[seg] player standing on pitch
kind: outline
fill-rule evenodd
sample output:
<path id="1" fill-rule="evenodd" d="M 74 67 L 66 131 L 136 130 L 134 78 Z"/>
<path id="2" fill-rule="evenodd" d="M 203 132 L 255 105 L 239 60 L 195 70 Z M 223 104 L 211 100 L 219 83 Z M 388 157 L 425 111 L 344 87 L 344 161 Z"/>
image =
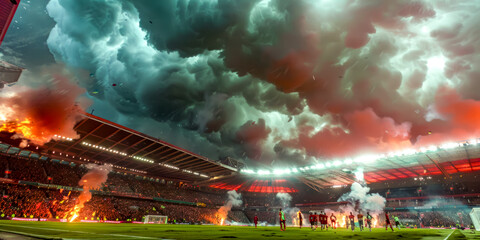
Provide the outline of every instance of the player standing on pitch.
<path id="1" fill-rule="evenodd" d="M 364 223 L 363 218 L 364 218 L 363 213 L 362 215 L 360 211 L 357 215 L 359 225 L 360 231 L 363 231 L 364 227 Z"/>
<path id="2" fill-rule="evenodd" d="M 254 220 L 255 228 L 257 228 L 258 220 L 257 214 L 256 216 L 255 214 Z"/>
<path id="3" fill-rule="evenodd" d="M 280 207 L 279 213 L 280 221 L 280 225 L 281 231 L 285 231 L 286 229 L 286 222 L 284 213 Z"/>
<path id="4" fill-rule="evenodd" d="M 322 223 L 323 227 L 324 225 L 325 230 L 329 231 L 328 230 L 328 216 L 325 212 L 324 210 L 322 213 L 322 220 L 323 218 Z"/>
<path id="5" fill-rule="evenodd" d="M 368 229 L 369 227 L 371 233 L 372 230 L 372 225 L 371 227 L 373 217 L 371 216 L 369 212 L 367 212 L 366 221 L 367 221 Z"/>
<path id="6" fill-rule="evenodd" d="M 391 229 L 393 233 L 393 231 L 394 231 L 392 226 L 390 222 L 389 215 L 388 217 L 388 212 L 385 212 L 386 223 L 385 227 L 386 225 L 386 230 L 388 230 L 388 226 L 389 224 Z"/>
<path id="7" fill-rule="evenodd" d="M 303 223 L 303 217 L 301 211 L 298 211 L 299 226 L 301 230 Z"/>
<path id="8" fill-rule="evenodd" d="M 331 225 L 332 223 L 332 228 L 336 229 L 336 216 L 332 213 L 330 217 Z"/>
<path id="9" fill-rule="evenodd" d="M 354 219 L 355 217 L 352 212 L 350 212 L 349 219 L 351 227 L 351 229 L 353 232 L 355 228 L 355 224 Z"/>
<path id="10" fill-rule="evenodd" d="M 395 224 L 398 230 L 400 230 L 400 224 L 398 216 L 393 216 L 394 218 Z"/>
<path id="11" fill-rule="evenodd" d="M 312 231 L 314 231 L 315 219 L 315 213 L 314 211 L 312 215 L 312 212 L 310 212 L 309 219 L 311 226 Z"/>
<path id="12" fill-rule="evenodd" d="M 308 219 L 310 222 L 310 227 L 312 230 L 313 232 L 313 226 L 314 222 L 313 217 L 315 214 L 315 213 L 310 212 L 310 216 L 309 214 Z"/>
<path id="13" fill-rule="evenodd" d="M 325 229 L 324 228 L 324 216 L 322 211 L 320 211 L 320 213 L 318 215 L 318 219 L 320 226 L 321 230 Z"/>

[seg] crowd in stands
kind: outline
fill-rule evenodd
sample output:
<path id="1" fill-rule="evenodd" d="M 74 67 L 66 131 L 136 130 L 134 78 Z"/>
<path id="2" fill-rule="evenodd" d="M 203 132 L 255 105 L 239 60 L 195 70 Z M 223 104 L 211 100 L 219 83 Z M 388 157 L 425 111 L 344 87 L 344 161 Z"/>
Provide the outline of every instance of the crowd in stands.
<path id="1" fill-rule="evenodd" d="M 440 211 L 410 212 L 391 212 L 391 215 L 399 217 L 401 224 L 405 226 L 418 227 L 457 227 L 457 223 L 462 227 L 470 227 L 472 223 L 469 214 L 470 209 L 458 209 L 454 210 Z"/>
<path id="2" fill-rule="evenodd" d="M 232 210 L 228 212 L 228 219 L 236 222 L 243 223 L 247 223 L 251 221 L 249 220 L 244 212 L 245 211 L 239 210 Z"/>
<path id="3" fill-rule="evenodd" d="M 98 189 L 100 195 L 94 194 L 92 198 L 79 213 L 78 219 L 99 220 L 122 220 L 141 221 L 145 215 L 167 215 L 172 222 L 205 223 L 211 222 L 217 208 L 225 203 L 227 197 L 216 190 L 209 192 L 190 185 L 173 183 L 152 181 L 147 178 L 112 171 L 108 176 L 107 181 L 102 188 Z M 22 185 L 8 184 L 0 184 L 0 190 L 2 197 L 0 201 L 0 210 L 3 217 L 52 218 L 62 219 L 71 216 L 66 216 L 75 206 L 79 192 L 54 189 L 56 190 Z M 87 171 L 84 167 L 58 161 L 35 159 L 17 156 L 0 155 L 0 170 L 4 173 L 3 177 L 18 180 L 74 187 L 79 187 L 78 182 Z M 201 207 L 152 201 L 152 197 L 196 203 L 200 202 L 206 204 L 206 207 Z M 246 220 L 238 217 L 239 215 L 234 213 L 231 217 L 240 220 Z M 150 199 L 138 199 L 145 196 Z M 140 197 L 136 199 L 132 197 Z"/>
<path id="4" fill-rule="evenodd" d="M 225 192 L 220 193 L 215 190 L 202 189 L 194 186 L 172 182 L 156 181 L 140 176 L 116 172 L 110 172 L 106 182 L 79 213 L 79 219 L 100 220 L 142 221 L 145 215 L 167 215 L 170 222 L 181 223 L 212 223 L 218 207 L 224 204 L 227 199 Z M 3 196 L 0 200 L 0 213 L 2 217 L 53 218 L 64 219 L 77 202 L 79 192 L 72 190 L 42 188 L 18 184 L 0 183 L 0 192 Z M 35 159 L 17 156 L 0 155 L 0 169 L 6 178 L 42 183 L 50 183 L 64 186 L 77 187 L 80 179 L 88 170 L 82 166 L 58 161 Z M 278 219 L 278 208 L 281 204 L 275 193 L 243 193 L 244 205 L 240 208 L 230 212 L 228 216 L 229 220 L 237 222 L 251 222 L 256 214 L 261 222 L 276 223 Z M 468 214 L 468 209 L 459 209 L 438 211 L 432 210 L 410 211 L 397 210 L 392 212 L 402 219 L 406 226 L 455 226 L 458 222 L 468 227 L 471 223 Z M 388 200 L 386 207 L 392 208 L 425 206 L 430 204 L 439 207 L 450 205 L 467 205 L 472 206 L 480 203 L 480 198 L 473 196 L 468 197 L 449 198 L 433 203 L 431 199 Z M 304 192 L 292 194 L 294 203 L 317 202 L 315 198 L 309 198 L 299 201 L 306 196 Z M 195 203 L 205 203 L 207 207 L 202 207 L 166 201 L 164 199 L 174 200 Z M 328 200 L 333 196 L 341 195 L 341 191 L 331 193 L 322 201 Z M 313 206 L 303 207 L 302 211 L 307 215 L 309 209 L 320 209 Z M 464 187 L 457 191 L 471 192 L 471 188 Z M 384 221 L 383 216 L 379 216 L 379 221 Z M 446 185 L 447 191 L 451 188 Z"/>
<path id="5" fill-rule="evenodd" d="M 266 222 L 270 224 L 276 224 L 274 223 L 278 222 L 278 212 L 276 211 L 271 210 L 267 211 L 266 210 L 260 211 L 246 210 L 245 213 L 247 215 L 248 219 L 253 220 L 256 214 L 260 222 Z"/>
<path id="6" fill-rule="evenodd" d="M 137 199 L 121 197 L 97 195 L 93 195 L 92 199 L 87 202 L 84 207 L 79 213 L 78 219 L 87 220 L 104 220 L 143 221 L 144 215 L 166 215 L 171 219 L 178 223 L 209 223 L 210 218 L 214 215 L 218 208 L 190 206 L 159 202 L 151 200 Z M 27 186 L 7 184 L 1 184 L 0 188 L 3 197 L 0 200 L 0 214 L 4 217 L 47 218 L 55 218 L 57 219 L 70 218 L 69 212 L 71 211 L 77 202 L 78 192 L 62 190 L 51 190 L 42 188 Z"/>
<path id="7" fill-rule="evenodd" d="M 108 176 L 107 181 L 102 189 L 99 190 L 115 193 L 123 193 L 148 197 L 157 197 L 175 200 L 195 202 L 202 202 L 208 205 L 224 205 L 225 197 L 215 192 L 202 191 L 193 187 L 188 185 L 168 184 L 152 181 L 128 174 L 112 172 Z M 0 155 L 0 171 L 4 173 L 8 170 L 9 173 L 3 176 L 12 179 L 54 184 L 66 186 L 78 187 L 78 183 L 81 178 L 87 171 L 84 167 L 77 165 L 64 164 L 59 162 L 54 162 L 50 160 L 30 159 L 16 156 Z"/>

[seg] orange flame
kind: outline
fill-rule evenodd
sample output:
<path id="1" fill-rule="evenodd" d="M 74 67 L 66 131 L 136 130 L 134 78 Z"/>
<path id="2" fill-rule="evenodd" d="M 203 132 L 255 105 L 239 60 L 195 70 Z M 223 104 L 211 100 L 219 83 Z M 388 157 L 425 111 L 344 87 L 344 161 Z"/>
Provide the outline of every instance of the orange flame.
<path id="1" fill-rule="evenodd" d="M 33 129 L 34 125 L 31 120 L 32 119 L 27 118 L 21 121 L 17 119 L 13 121 L 7 121 L 6 117 L 4 116 L 0 116 L 0 121 L 1 125 L 0 128 L 0 132 L 3 131 L 7 132 L 20 134 L 24 137 L 28 139 L 38 139 L 41 141 L 45 141 L 48 139 L 43 136 L 38 136 L 34 133 Z"/>
<path id="2" fill-rule="evenodd" d="M 224 223 L 224 218 L 222 218 L 220 222 L 220 225 L 223 225 Z"/>
<path id="3" fill-rule="evenodd" d="M 72 216 L 69 221 L 69 222 L 73 222 L 78 216 L 78 214 L 81 209 L 78 205 L 74 205 L 76 206 L 71 210 L 72 211 L 68 214 L 72 215 Z"/>

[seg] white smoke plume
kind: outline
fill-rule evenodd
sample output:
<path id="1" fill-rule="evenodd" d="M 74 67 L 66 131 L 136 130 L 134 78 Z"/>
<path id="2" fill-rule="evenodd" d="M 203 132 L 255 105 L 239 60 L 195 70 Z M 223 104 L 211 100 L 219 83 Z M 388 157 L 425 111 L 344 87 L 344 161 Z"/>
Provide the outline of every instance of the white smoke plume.
<path id="1" fill-rule="evenodd" d="M 362 183 L 364 182 L 364 179 L 363 168 L 360 167 L 358 168 L 354 171 L 353 172 L 355 175 L 357 182 Z"/>
<path id="2" fill-rule="evenodd" d="M 377 214 L 382 213 L 385 207 L 386 199 L 378 194 L 376 193 L 370 193 L 370 188 L 357 182 L 354 182 L 351 187 L 351 191 L 341 196 L 337 201 L 348 201 L 354 209 L 359 209 L 356 211 L 369 211 L 373 214 Z M 354 171 L 356 177 L 359 182 L 363 183 L 364 181 L 363 173 L 363 169 L 360 168 Z M 353 212 L 353 210 L 349 209 L 348 210 Z"/>
<path id="3" fill-rule="evenodd" d="M 277 193 L 276 196 L 280 201 L 282 207 L 285 208 L 289 207 L 290 205 L 291 199 L 292 201 L 292 196 L 290 194 L 286 193 Z"/>
<path id="4" fill-rule="evenodd" d="M 300 209 L 296 207 L 290 207 L 290 204 L 292 200 L 292 196 L 290 194 L 286 193 L 277 193 L 275 197 L 279 199 L 282 209 L 285 214 L 287 224 L 297 225 L 298 223 L 298 213 Z M 303 220 L 305 218 L 302 213 Z"/>
<path id="5" fill-rule="evenodd" d="M 241 194 L 236 192 L 235 190 L 232 190 L 227 192 L 228 196 L 228 201 L 222 207 L 221 206 L 217 212 L 217 224 L 223 224 L 223 220 L 221 219 L 226 220 L 228 213 L 231 211 L 232 207 L 237 207 L 241 206 L 243 202 Z"/>

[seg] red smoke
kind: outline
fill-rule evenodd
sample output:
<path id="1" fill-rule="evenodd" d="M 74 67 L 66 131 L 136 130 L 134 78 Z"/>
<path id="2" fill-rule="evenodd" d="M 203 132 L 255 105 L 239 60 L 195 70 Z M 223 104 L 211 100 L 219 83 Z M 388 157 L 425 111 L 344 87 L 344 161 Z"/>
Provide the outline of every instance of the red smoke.
<path id="1" fill-rule="evenodd" d="M 433 120 L 432 123 L 431 135 L 423 136 L 419 137 L 417 145 L 435 144 L 447 141 L 452 141 L 467 140 L 471 138 L 476 138 L 480 137 L 480 102 L 472 99 L 462 99 L 456 90 L 446 87 L 441 87 L 437 92 L 434 105 L 433 110 L 439 119 Z"/>
<path id="2" fill-rule="evenodd" d="M 401 149 L 410 146 L 409 133 L 411 126 L 409 123 L 397 123 L 392 119 L 386 117 L 382 118 L 376 115 L 371 108 L 360 111 L 355 111 L 343 117 L 345 127 L 335 127 L 321 131 L 311 136 L 307 134 L 302 134 L 299 138 L 299 146 L 305 147 L 306 151 L 314 156 L 337 157 L 342 156 L 344 157 L 349 156 L 353 153 L 361 153 L 358 151 L 363 151 L 367 153 L 376 152 L 382 152 L 394 149 Z"/>
<path id="3" fill-rule="evenodd" d="M 76 138 L 77 134 L 73 128 L 74 126 L 81 118 L 84 107 L 89 103 L 84 102 L 77 102 L 77 99 L 85 90 L 73 84 L 65 76 L 59 75 L 55 75 L 51 81 L 39 87 L 35 88 L 23 86 L 14 86 L 10 88 L 3 89 L 0 95 L 0 107 L 2 110 L 0 114 L 0 130 L 3 131 L 15 132 L 17 137 L 30 140 L 32 143 L 41 145 L 50 141 L 54 135 L 59 135 L 71 138 Z"/>

